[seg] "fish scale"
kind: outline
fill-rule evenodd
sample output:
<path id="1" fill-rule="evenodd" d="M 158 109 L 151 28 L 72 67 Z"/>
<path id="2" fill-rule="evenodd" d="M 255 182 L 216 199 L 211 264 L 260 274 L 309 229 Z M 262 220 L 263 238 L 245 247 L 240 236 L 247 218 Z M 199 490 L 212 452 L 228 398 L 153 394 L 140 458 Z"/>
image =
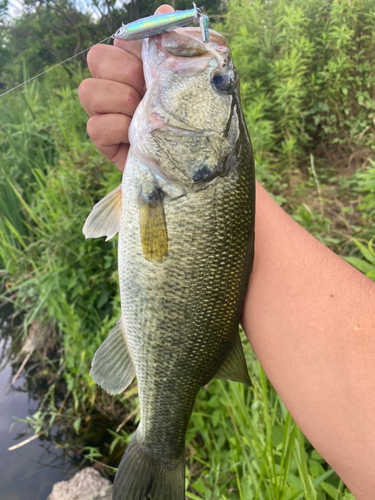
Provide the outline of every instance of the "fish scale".
<path id="1" fill-rule="evenodd" d="M 155 456 L 179 458 L 183 449 L 186 428 L 196 394 L 202 384 L 214 375 L 223 357 L 223 352 L 238 325 L 238 306 L 243 270 L 248 254 L 249 230 L 244 209 L 252 211 L 250 196 L 246 198 L 242 194 L 251 193 L 250 178 L 247 184 L 239 183 L 237 171 L 220 180 L 210 188 L 173 201 L 166 205 L 165 212 L 168 230 L 168 260 L 159 266 L 144 260 L 139 235 L 138 192 L 136 184 L 131 186 L 137 176 L 137 160 L 132 158 L 127 163 L 123 184 L 126 188 L 123 194 L 124 207 L 123 220 L 124 227 L 132 227 L 120 234 L 119 245 L 119 280 L 121 284 L 123 319 L 130 350 L 137 374 L 141 413 L 141 424 L 138 433 L 139 439 L 144 445 L 158 451 Z M 175 409 L 176 417 L 170 415 L 170 406 Z M 181 229 L 181 221 L 187 220 L 188 224 Z M 197 369 L 191 372 L 191 364 Z"/>

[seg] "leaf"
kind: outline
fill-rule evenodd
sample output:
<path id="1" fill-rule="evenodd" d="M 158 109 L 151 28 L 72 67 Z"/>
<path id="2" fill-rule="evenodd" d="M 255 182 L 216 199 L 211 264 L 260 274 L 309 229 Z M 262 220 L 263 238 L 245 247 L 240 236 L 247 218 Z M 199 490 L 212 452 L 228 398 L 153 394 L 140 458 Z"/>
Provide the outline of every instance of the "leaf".
<path id="1" fill-rule="evenodd" d="M 198 496 L 193 494 L 189 492 L 185 492 L 185 496 L 190 499 L 195 500 L 202 500 L 200 496 L 199 498 Z"/>
<path id="2" fill-rule="evenodd" d="M 215 409 L 213 412 L 212 417 L 212 425 L 216 428 L 220 420 L 221 413 L 219 409 Z"/>
<path id="3" fill-rule="evenodd" d="M 311 458 L 318 461 L 322 461 L 323 459 L 319 453 L 315 450 L 314 449 L 311 453 Z"/>
<path id="4" fill-rule="evenodd" d="M 196 482 L 191 486 L 200 493 L 205 494 L 207 490 L 206 486 L 205 486 L 203 481 L 201 477 L 200 476 Z"/>
<path id="5" fill-rule="evenodd" d="M 319 485 L 327 478 L 334 473 L 334 469 L 330 469 L 327 471 L 319 477 L 313 480 L 312 483 L 315 489 L 318 485 Z M 289 498 L 289 500 L 302 500 L 304 492 L 305 491 L 301 490 L 298 493 Z"/>
<path id="6" fill-rule="evenodd" d="M 76 418 L 73 424 L 73 427 L 76 433 L 78 434 L 80 429 L 82 419 L 81 418 L 77 418 L 77 420 Z"/>
<path id="7" fill-rule="evenodd" d="M 367 262 L 357 257 L 344 257 L 345 260 L 356 268 L 364 274 L 368 275 L 367 274 L 375 271 L 374 266 L 373 266 Z"/>
<path id="8" fill-rule="evenodd" d="M 312 477 L 315 478 L 316 478 L 323 474 L 325 471 L 322 465 L 318 462 L 314 460 L 310 460 L 309 463 L 309 471 Z"/>
<path id="9" fill-rule="evenodd" d="M 367 248 L 358 241 L 354 239 L 353 240 L 354 242 L 359 249 L 366 260 L 375 266 L 375 254 L 372 248 L 372 239 L 369 243 Z"/>
<path id="10" fill-rule="evenodd" d="M 100 296 L 97 302 L 97 308 L 100 309 L 104 306 L 103 305 L 107 303 L 109 298 L 109 294 L 107 290 L 106 289 L 102 289 Z"/>
<path id="11" fill-rule="evenodd" d="M 338 493 L 337 489 L 332 485 L 328 483 L 324 482 L 321 482 L 320 485 L 323 490 L 333 499 L 336 500 Z"/>

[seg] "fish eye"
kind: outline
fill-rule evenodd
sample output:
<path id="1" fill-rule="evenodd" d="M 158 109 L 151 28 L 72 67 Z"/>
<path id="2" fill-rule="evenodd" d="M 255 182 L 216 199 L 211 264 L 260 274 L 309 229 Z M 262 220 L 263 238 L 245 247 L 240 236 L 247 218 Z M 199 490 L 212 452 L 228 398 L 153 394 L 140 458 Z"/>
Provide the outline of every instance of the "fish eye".
<path id="1" fill-rule="evenodd" d="M 217 91 L 222 92 L 229 93 L 233 88 L 234 82 L 230 75 L 226 73 L 218 73 L 214 75 L 212 79 L 212 83 L 214 87 Z"/>

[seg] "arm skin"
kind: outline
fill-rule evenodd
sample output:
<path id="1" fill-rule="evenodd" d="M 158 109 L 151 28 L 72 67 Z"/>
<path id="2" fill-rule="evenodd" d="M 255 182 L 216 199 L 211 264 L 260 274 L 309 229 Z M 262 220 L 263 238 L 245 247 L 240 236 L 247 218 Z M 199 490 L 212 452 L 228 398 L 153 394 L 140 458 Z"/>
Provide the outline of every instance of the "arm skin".
<path id="1" fill-rule="evenodd" d="M 250 342 L 268 377 L 300 428 L 316 449 L 337 472 L 358 500 L 374 500 L 375 494 L 375 284 L 331 252 L 290 218 L 258 184 L 256 221 L 255 260 L 243 314 L 243 325 Z M 104 45 L 95 46 L 89 53 L 88 62 L 93 78 L 83 81 L 79 89 L 79 97 L 89 116 L 88 133 L 99 150 L 122 170 L 124 166 L 128 150 L 127 130 L 133 114 L 144 93 L 144 84 L 139 41 L 127 42 L 115 40 L 115 47 Z M 169 6 L 161 6 L 157 12 L 168 12 L 174 10 Z"/>
<path id="2" fill-rule="evenodd" d="M 243 327 L 263 368 L 278 394 L 303 432 L 317 450 L 339 475 L 358 500 L 375 500 L 375 284 L 328 249 L 291 219 L 272 199 L 259 184 L 257 188 L 255 255 L 254 266 L 243 314 Z"/>

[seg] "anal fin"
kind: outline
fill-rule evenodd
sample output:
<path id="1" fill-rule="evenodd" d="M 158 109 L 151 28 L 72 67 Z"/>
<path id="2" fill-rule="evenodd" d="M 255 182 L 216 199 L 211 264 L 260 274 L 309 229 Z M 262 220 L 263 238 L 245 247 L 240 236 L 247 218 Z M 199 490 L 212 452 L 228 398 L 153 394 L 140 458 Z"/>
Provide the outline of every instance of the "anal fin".
<path id="1" fill-rule="evenodd" d="M 251 386 L 251 381 L 247 369 L 246 362 L 240 337 L 238 332 L 235 337 L 229 352 L 226 358 L 220 367 L 214 378 L 224 379 L 228 379 L 233 381 L 240 382 L 246 385 Z"/>
<path id="2" fill-rule="evenodd" d="M 92 366 L 90 374 L 94 381 L 103 388 L 111 395 L 118 394 L 124 391 L 132 381 L 135 375 L 135 370 L 125 340 L 123 329 L 122 320 L 120 319 L 113 330 L 109 334 L 106 340 L 104 341 L 96 352 L 92 362 Z"/>

